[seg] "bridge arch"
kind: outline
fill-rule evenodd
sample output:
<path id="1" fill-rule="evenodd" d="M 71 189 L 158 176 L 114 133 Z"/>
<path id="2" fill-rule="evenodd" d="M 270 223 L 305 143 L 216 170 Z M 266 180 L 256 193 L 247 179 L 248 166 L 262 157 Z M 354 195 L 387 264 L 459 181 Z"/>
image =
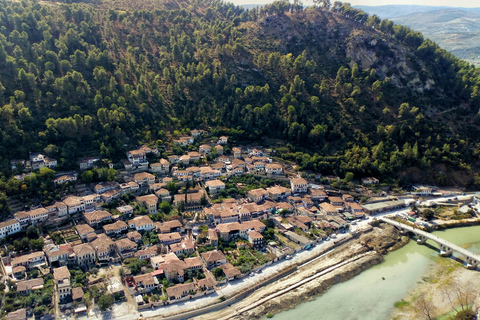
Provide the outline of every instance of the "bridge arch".
<path id="1" fill-rule="evenodd" d="M 454 244 L 437 236 L 419 229 L 417 229 L 402 223 L 381 217 L 379 220 L 394 226 L 402 232 L 408 231 L 416 235 L 418 244 L 424 244 L 427 240 L 431 240 L 435 242 L 438 246 L 440 250 L 440 255 L 445 256 L 445 257 L 450 256 L 453 252 L 457 252 L 461 254 L 465 257 L 465 261 L 467 268 L 476 269 L 480 262 L 480 256 L 473 253 L 468 250 Z"/>

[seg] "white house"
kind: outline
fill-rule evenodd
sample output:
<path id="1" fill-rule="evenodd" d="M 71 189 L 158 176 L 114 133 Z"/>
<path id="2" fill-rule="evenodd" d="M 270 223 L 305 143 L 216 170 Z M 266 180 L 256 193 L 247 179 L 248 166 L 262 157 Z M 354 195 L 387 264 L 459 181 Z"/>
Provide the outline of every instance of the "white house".
<path id="1" fill-rule="evenodd" d="M 138 216 L 128 221 L 128 224 L 130 228 L 134 228 L 138 231 L 150 231 L 154 229 L 154 225 L 152 220 L 147 216 Z"/>
<path id="2" fill-rule="evenodd" d="M 273 163 L 269 163 L 265 165 L 265 169 L 267 174 L 272 174 L 279 175 L 283 174 L 283 168 L 281 164 Z"/>
<path id="3" fill-rule="evenodd" d="M 218 141 L 218 144 L 222 145 L 223 144 L 227 144 L 228 142 L 228 137 L 226 136 L 221 136 Z"/>
<path id="4" fill-rule="evenodd" d="M 15 219 L 10 219 L 0 223 L 0 238 L 3 238 L 7 236 L 18 232 L 21 230 L 20 223 L 20 222 Z"/>
<path id="5" fill-rule="evenodd" d="M 215 194 L 219 192 L 221 192 L 221 190 L 225 190 L 225 183 L 219 180 L 211 180 L 205 182 L 205 186 L 208 187 L 211 194 Z"/>
<path id="6" fill-rule="evenodd" d="M 295 193 L 306 193 L 308 189 L 308 183 L 305 179 L 301 178 L 294 178 L 290 180 L 292 192 Z"/>

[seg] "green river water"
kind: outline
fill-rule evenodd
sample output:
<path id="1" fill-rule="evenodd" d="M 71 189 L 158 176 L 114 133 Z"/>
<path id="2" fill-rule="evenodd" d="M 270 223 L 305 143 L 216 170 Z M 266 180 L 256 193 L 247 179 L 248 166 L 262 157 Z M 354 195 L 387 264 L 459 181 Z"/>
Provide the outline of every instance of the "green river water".
<path id="1" fill-rule="evenodd" d="M 319 319 L 324 320 L 376 320 L 389 319 L 394 309 L 394 303 L 406 297 L 409 291 L 413 289 L 422 278 L 428 276 L 427 269 L 438 261 L 439 253 L 430 247 L 416 244 L 412 239 L 407 245 L 386 255 L 384 262 L 365 271 L 348 281 L 335 285 L 324 294 L 311 301 L 300 304 L 293 309 L 276 314 L 273 319 L 278 320 L 292 320 L 296 319 L 307 320 Z M 434 232 L 438 236 L 470 250 L 476 253 L 480 253 L 480 226 L 474 226 Z M 427 243 L 437 247 L 430 239 Z"/>

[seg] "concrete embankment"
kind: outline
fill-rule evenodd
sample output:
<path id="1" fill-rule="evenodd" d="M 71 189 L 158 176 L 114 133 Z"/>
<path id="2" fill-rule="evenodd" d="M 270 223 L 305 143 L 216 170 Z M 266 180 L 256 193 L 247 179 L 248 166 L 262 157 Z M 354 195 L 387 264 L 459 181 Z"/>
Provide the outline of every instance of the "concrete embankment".
<path id="1" fill-rule="evenodd" d="M 380 228 L 374 228 L 343 245 L 321 258 L 299 267 L 297 271 L 264 287 L 257 289 L 255 292 L 227 308 L 200 316 L 195 319 L 252 319 L 259 318 L 269 313 L 276 313 L 293 307 L 326 291 L 333 285 L 347 280 L 357 275 L 363 271 L 383 261 L 383 254 L 408 242 L 408 237 L 402 237 L 396 229 L 382 224 Z"/>
<path id="2" fill-rule="evenodd" d="M 234 315 L 222 319 L 222 320 L 233 319 L 251 319 L 258 318 L 269 313 L 276 313 L 293 307 L 317 295 L 324 293 L 334 284 L 345 281 L 357 275 L 363 271 L 383 261 L 383 256 L 374 252 L 370 252 L 352 258 L 344 262 L 329 268 L 313 276 L 309 277 L 290 287 L 273 294 L 262 299 L 250 306 L 240 310 Z"/>

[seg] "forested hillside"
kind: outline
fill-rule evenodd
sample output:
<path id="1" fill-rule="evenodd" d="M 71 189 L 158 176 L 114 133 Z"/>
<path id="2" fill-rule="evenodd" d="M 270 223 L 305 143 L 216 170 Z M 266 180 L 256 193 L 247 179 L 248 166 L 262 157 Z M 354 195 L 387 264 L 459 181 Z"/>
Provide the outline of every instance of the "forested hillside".
<path id="1" fill-rule="evenodd" d="M 476 70 L 411 30 L 336 2 L 329 9 L 318 7 L 305 9 L 283 2 L 248 11 L 217 1 L 171 1 L 134 3 L 128 1 L 67 4 L 29 1 L 0 2 L 0 154 L 3 173 L 10 176 L 9 159 L 27 158 L 29 152 L 42 152 L 58 159 L 62 170 L 74 167 L 78 156 L 99 154 L 114 161 L 124 157 L 125 150 L 141 143 L 164 145 L 169 143 L 172 134 L 194 128 L 211 128 L 220 134 L 227 134 L 236 142 L 276 142 L 279 156 L 297 160 L 303 168 L 327 174 L 352 172 L 357 176 L 374 175 L 385 178 L 403 177 L 437 183 L 472 185 L 478 164 L 480 79 Z"/>

